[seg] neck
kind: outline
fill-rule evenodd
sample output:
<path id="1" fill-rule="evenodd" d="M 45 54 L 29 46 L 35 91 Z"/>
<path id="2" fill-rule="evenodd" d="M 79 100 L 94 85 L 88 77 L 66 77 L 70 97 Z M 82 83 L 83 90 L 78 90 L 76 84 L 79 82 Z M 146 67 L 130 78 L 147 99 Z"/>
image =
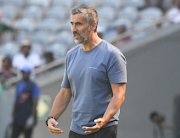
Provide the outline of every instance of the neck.
<path id="1" fill-rule="evenodd" d="M 83 47 L 81 48 L 85 51 L 88 51 L 92 49 L 98 45 L 102 40 L 102 39 L 98 37 L 97 33 L 92 32 L 94 33 L 92 35 L 91 33 L 88 39 L 84 44 L 83 42 Z"/>
<path id="2" fill-rule="evenodd" d="M 24 78 L 23 81 L 28 82 L 31 80 L 28 78 Z"/>

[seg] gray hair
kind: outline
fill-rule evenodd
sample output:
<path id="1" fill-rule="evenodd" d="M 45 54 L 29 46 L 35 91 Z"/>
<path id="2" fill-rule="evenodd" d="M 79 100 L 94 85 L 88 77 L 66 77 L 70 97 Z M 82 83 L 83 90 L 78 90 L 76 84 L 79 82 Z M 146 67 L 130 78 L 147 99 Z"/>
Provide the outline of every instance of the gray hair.
<path id="1" fill-rule="evenodd" d="M 94 21 L 95 22 L 98 24 L 98 16 L 97 11 L 93 8 L 85 4 L 81 4 L 77 6 L 76 6 L 72 9 L 71 10 L 71 15 L 74 15 L 78 13 L 85 13 L 85 18 L 87 21 L 88 26 L 90 27 Z M 97 25 L 95 31 L 96 33 L 97 30 Z"/>

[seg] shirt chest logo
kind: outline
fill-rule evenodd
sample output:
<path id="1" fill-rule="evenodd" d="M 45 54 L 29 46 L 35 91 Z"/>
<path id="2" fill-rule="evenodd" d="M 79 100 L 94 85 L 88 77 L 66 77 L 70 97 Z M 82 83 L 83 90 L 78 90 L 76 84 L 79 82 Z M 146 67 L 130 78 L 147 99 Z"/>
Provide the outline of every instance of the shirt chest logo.
<path id="1" fill-rule="evenodd" d="M 91 69 L 98 69 L 95 67 L 88 67 Z"/>

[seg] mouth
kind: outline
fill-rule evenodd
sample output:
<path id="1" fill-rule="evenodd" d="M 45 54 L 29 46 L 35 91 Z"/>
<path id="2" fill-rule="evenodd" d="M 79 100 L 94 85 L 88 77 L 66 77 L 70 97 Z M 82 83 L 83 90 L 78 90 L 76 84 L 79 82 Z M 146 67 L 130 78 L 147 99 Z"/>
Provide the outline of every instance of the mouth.
<path id="1" fill-rule="evenodd" d="M 74 38 L 77 39 L 81 38 L 80 37 L 80 35 L 78 34 L 74 34 Z"/>

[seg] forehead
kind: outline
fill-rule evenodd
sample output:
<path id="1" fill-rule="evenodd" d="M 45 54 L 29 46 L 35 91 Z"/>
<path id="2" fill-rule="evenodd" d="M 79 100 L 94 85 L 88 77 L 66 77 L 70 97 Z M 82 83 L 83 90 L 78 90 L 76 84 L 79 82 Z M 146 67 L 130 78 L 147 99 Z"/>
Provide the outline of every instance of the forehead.
<path id="1" fill-rule="evenodd" d="M 71 22 L 86 22 L 85 15 L 85 13 L 78 13 L 74 15 L 71 15 Z"/>

